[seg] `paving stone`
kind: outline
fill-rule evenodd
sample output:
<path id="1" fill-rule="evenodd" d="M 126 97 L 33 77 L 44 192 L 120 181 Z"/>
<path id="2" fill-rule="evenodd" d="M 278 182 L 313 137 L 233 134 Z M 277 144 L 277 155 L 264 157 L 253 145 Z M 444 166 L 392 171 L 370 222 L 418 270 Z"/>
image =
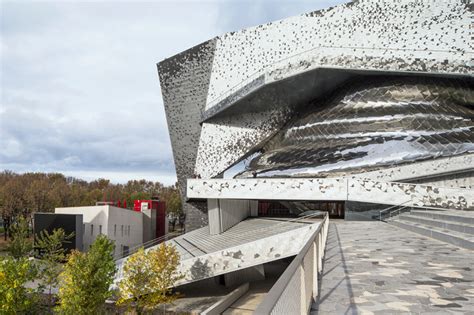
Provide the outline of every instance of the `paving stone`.
<path id="1" fill-rule="evenodd" d="M 330 225 L 326 254 L 323 269 L 323 277 L 320 288 L 319 299 L 312 307 L 312 314 L 401 314 L 405 313 L 422 314 L 474 314 L 474 279 L 473 262 L 474 252 L 416 234 L 382 222 L 367 222 L 333 221 Z"/>

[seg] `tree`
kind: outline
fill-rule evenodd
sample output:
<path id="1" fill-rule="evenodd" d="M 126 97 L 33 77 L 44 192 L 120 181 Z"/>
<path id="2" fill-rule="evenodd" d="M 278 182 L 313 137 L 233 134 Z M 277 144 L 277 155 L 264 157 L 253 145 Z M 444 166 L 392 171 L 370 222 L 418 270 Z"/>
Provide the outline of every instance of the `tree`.
<path id="1" fill-rule="evenodd" d="M 130 307 L 134 306 L 137 313 L 142 312 L 144 308 L 148 305 L 147 300 L 147 294 L 151 292 L 150 281 L 152 274 L 150 262 L 143 248 L 140 248 L 139 250 L 128 258 L 123 267 L 123 279 L 119 284 L 119 298 L 117 302 L 118 305 L 126 305 Z"/>
<path id="2" fill-rule="evenodd" d="M 123 279 L 119 284 L 119 298 L 117 302 L 118 305 L 126 305 L 130 307 L 134 307 L 137 313 L 141 313 L 145 311 L 153 310 L 161 304 L 170 303 L 176 299 L 177 295 L 173 293 L 172 288 L 176 282 L 184 277 L 178 270 L 180 259 L 178 252 L 174 246 L 162 243 L 158 248 L 146 251 L 142 248 L 134 254 L 129 257 L 123 268 Z"/>
<path id="3" fill-rule="evenodd" d="M 63 229 L 54 229 L 51 234 L 45 230 L 41 231 L 38 238 L 36 240 L 35 245 L 38 250 L 41 257 L 41 265 L 42 271 L 40 277 L 43 285 L 48 288 L 50 305 L 52 305 L 52 288 L 58 286 L 59 280 L 59 275 L 62 270 L 62 264 L 66 259 L 66 250 L 63 246 L 63 244 L 73 237 L 74 233 L 67 235 Z"/>
<path id="4" fill-rule="evenodd" d="M 42 175 L 30 182 L 29 186 L 26 190 L 26 195 L 25 199 L 29 208 L 31 213 L 36 212 L 46 212 L 52 210 L 52 203 L 49 196 L 48 192 L 50 188 L 49 182 L 47 177 L 43 174 L 36 174 L 38 175 Z"/>
<path id="5" fill-rule="evenodd" d="M 24 257 L 17 259 L 10 257 L 0 258 L 0 314 L 20 314 L 31 313 L 36 301 L 35 300 L 36 296 L 34 290 L 26 287 L 26 283 L 35 279 L 36 272 L 31 261 Z"/>
<path id="6" fill-rule="evenodd" d="M 23 257 L 28 256 L 33 248 L 31 240 L 28 238 L 29 230 L 27 221 L 24 217 L 20 216 L 14 224 L 10 227 L 11 239 L 10 243 L 7 248 L 11 255 L 13 257 L 17 259 Z"/>
<path id="7" fill-rule="evenodd" d="M 96 314 L 101 313 L 105 300 L 111 296 L 111 292 L 109 288 L 113 281 L 116 268 L 113 256 L 115 245 L 106 236 L 100 235 L 96 239 L 87 253 L 76 251 L 72 252 L 60 276 L 59 301 L 59 306 L 55 309 L 62 314 Z"/>
<path id="8" fill-rule="evenodd" d="M 16 174 L 8 179 L 0 190 L 0 198 L 2 202 L 2 218 L 4 222 L 5 228 L 5 241 L 10 233 L 9 229 L 11 224 L 11 223 L 15 217 L 25 212 L 26 207 L 26 203 L 24 197 L 25 196 L 24 192 L 26 186 L 22 177 Z"/>

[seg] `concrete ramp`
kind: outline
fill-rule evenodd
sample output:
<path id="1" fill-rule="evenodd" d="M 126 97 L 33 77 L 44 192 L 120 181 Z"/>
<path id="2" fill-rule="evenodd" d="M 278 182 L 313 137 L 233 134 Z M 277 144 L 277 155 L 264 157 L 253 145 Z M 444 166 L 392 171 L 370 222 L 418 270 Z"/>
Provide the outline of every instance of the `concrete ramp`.
<path id="1" fill-rule="evenodd" d="M 209 235 L 209 227 L 204 227 L 185 234 L 168 241 L 166 243 L 174 245 L 181 255 L 180 271 L 186 276 L 177 285 L 186 284 L 258 265 L 287 257 L 296 255 L 319 224 L 320 220 L 298 219 L 289 220 L 278 218 L 250 218 L 239 223 L 223 233 L 215 235 Z M 122 278 L 122 266 L 127 257 L 117 261 L 118 271 L 116 275 L 116 282 Z"/>

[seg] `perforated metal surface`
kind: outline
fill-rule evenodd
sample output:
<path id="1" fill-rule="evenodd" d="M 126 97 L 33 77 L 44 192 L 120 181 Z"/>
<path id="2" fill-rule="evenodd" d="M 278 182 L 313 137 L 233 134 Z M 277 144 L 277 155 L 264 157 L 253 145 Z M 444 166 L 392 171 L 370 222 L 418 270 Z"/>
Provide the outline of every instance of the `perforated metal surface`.
<path id="1" fill-rule="evenodd" d="M 246 176 L 255 171 L 265 176 L 297 175 L 313 174 L 326 175 L 339 172 L 395 165 L 425 159 L 456 155 L 468 152 L 474 152 L 474 91 L 466 81 L 413 78 L 400 78 L 378 82 L 373 80 L 360 83 L 352 83 L 342 88 L 327 102 L 308 105 L 309 111 L 279 132 L 263 149 L 264 153 L 254 158 L 248 165 Z"/>

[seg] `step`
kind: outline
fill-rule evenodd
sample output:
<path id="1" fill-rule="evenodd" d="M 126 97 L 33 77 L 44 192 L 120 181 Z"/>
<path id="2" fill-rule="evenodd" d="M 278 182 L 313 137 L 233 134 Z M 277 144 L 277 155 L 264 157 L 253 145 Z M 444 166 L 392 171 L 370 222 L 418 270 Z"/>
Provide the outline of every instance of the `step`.
<path id="1" fill-rule="evenodd" d="M 395 220 L 388 223 L 397 226 L 416 233 L 421 234 L 426 236 L 467 249 L 474 250 L 474 237 L 471 235 L 458 232 L 444 230 L 439 228 L 432 227 L 430 226 L 412 222 L 397 220 Z"/>
<path id="2" fill-rule="evenodd" d="M 414 222 L 434 227 L 463 233 L 467 234 L 474 235 L 474 224 L 469 224 L 451 221 L 439 220 L 413 214 L 403 214 L 398 217 L 399 220 Z"/>
<path id="3" fill-rule="evenodd" d="M 198 256 L 205 254 L 206 253 L 202 251 L 198 248 L 192 244 L 187 240 L 184 238 L 176 238 L 172 240 L 179 246 L 185 250 L 186 252 L 195 257 Z"/>
<path id="4" fill-rule="evenodd" d="M 447 221 L 457 222 L 474 225 L 474 212 L 470 211 L 455 210 L 445 211 L 438 211 L 416 210 L 411 210 L 411 214 L 418 216 L 421 216 L 438 220 Z"/>
<path id="5" fill-rule="evenodd" d="M 189 259 L 195 257 L 195 256 L 190 253 L 178 242 L 177 243 L 174 239 L 172 240 L 167 241 L 167 244 L 175 246 L 176 250 L 178 251 L 180 255 L 180 259 L 183 260 Z"/>

